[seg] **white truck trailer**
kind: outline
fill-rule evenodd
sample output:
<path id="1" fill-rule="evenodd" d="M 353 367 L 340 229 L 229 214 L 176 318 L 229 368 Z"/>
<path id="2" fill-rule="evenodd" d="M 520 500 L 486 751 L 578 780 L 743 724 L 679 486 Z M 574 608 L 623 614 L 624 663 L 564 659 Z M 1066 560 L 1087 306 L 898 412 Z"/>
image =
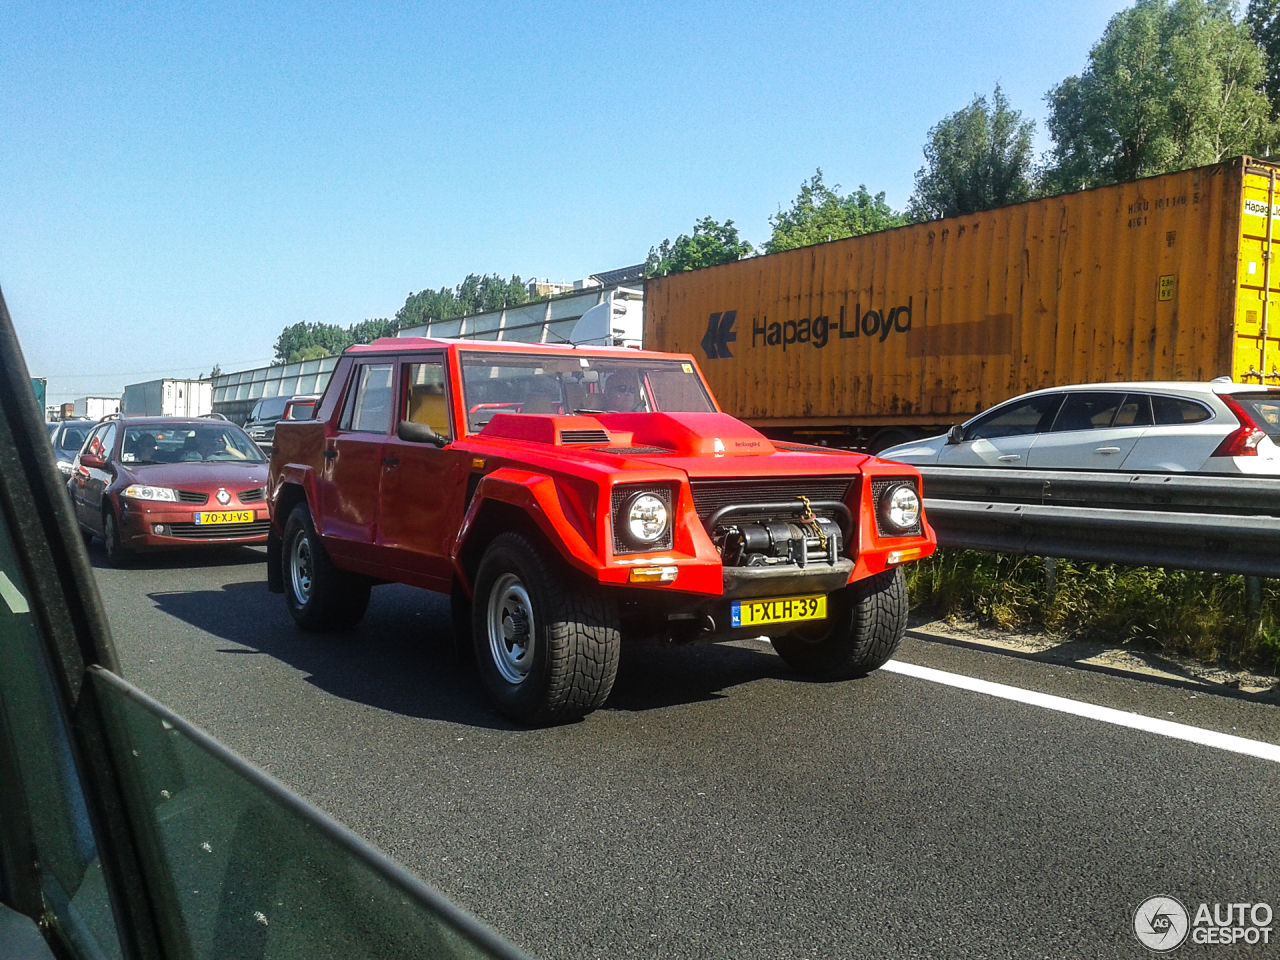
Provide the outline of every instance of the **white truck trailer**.
<path id="1" fill-rule="evenodd" d="M 117 397 L 109 397 L 89 396 L 76 399 L 73 405 L 73 417 L 78 418 L 86 418 L 95 421 L 112 414 L 119 414 L 122 401 Z"/>
<path id="2" fill-rule="evenodd" d="M 152 416 L 195 417 L 207 416 L 212 411 L 212 383 L 208 380 L 186 380 L 166 378 L 125 386 L 120 413 L 124 417 Z"/>

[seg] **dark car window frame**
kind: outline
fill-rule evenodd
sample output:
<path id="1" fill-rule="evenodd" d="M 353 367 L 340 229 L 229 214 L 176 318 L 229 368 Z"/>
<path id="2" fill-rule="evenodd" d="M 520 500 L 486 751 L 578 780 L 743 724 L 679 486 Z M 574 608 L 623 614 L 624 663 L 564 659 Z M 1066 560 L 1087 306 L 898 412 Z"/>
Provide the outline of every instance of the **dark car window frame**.
<path id="1" fill-rule="evenodd" d="M 1066 391 L 1063 401 L 1059 406 L 1048 432 L 1055 433 L 1080 432 L 1110 428 L 1114 422 L 1116 417 L 1125 404 L 1127 394 L 1123 391 L 1093 390 Z M 1072 401 L 1087 397 L 1097 397 L 1099 396 L 1118 398 L 1109 418 L 1105 424 L 1098 424 L 1092 423 L 1088 426 L 1058 426 Z"/>
<path id="2" fill-rule="evenodd" d="M 1190 426 L 1210 421 L 1215 418 L 1214 412 L 1207 404 L 1189 397 L 1158 394 L 1150 395 L 1154 426 L 1162 427 Z M 1199 408 L 1205 415 L 1195 420 L 1161 421 L 1156 409 L 1156 401 L 1167 401 L 1177 403 L 1182 403 Z"/>
<path id="3" fill-rule="evenodd" d="M 524 955 L 389 858 L 245 761 L 123 681 L 93 574 L 29 381 L 27 368 L 3 298 L 0 293 L 0 520 L 8 530 L 27 593 L 26 600 L 54 690 L 67 720 L 74 774 L 83 789 L 89 824 L 99 852 L 123 954 L 128 960 L 177 960 L 188 956 L 173 887 L 156 886 L 148 861 L 153 854 L 131 821 L 127 785 L 131 771 L 113 759 L 129 745 L 114 736 L 108 706 L 95 691 L 102 681 L 148 705 L 160 716 L 207 746 L 247 781 L 290 808 L 298 818 L 393 885 L 404 899 L 447 921 L 478 953 L 516 960 Z M 0 864 L 4 871 L 0 903 L 43 926 L 49 906 L 42 901 L 39 872 L 22 866 L 29 818 L 9 780 L 0 784 Z M 0 777 L 11 768 L 18 745 L 0 739 Z M 60 957 L 92 956 L 64 942 Z"/>

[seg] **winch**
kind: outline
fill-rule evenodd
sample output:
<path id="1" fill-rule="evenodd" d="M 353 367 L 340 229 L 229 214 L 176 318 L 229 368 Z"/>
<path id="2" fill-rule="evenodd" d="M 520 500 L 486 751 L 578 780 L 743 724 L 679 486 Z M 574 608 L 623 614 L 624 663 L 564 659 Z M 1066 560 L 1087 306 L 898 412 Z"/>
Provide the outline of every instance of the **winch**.
<path id="1" fill-rule="evenodd" d="M 834 520 L 824 517 L 813 517 L 799 521 L 775 519 L 727 524 L 716 529 L 713 539 L 721 553 L 722 563 L 727 566 L 764 566 L 780 564 L 792 564 L 802 567 L 814 561 L 833 563 L 841 552 L 841 528 Z"/>

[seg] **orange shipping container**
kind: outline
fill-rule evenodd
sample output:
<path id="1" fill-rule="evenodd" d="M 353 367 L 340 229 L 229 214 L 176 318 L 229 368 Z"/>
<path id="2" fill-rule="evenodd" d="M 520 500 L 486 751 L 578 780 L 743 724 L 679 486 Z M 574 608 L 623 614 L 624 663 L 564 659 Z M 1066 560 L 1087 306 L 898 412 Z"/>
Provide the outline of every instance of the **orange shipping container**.
<path id="1" fill-rule="evenodd" d="M 1070 383 L 1157 380 L 1207 380 L 1227 374 L 1240 381 L 1280 383 L 1280 264 L 1268 256 L 1279 213 L 1276 165 L 1239 157 L 1225 163 L 812 246 L 648 281 L 645 298 L 645 347 L 696 354 L 724 409 L 769 433 L 881 448 L 920 431 L 934 431 L 1027 390 Z"/>

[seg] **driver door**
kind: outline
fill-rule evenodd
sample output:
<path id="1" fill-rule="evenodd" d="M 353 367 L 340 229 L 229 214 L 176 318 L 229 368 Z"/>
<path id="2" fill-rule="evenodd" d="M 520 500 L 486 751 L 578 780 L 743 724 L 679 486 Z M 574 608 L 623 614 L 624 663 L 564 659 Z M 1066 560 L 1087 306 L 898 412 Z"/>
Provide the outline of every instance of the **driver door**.
<path id="1" fill-rule="evenodd" d="M 381 478 L 379 546 L 384 561 L 408 573 L 417 585 L 448 592 L 453 577 L 450 553 L 461 523 L 465 489 L 471 466 L 469 454 L 430 443 L 405 441 L 396 437 L 394 428 L 401 420 L 426 424 L 441 436 L 452 439 L 456 435 L 453 427 L 447 373 L 443 354 L 407 357 L 400 359 L 398 401 L 392 434 L 385 443 Z"/>

